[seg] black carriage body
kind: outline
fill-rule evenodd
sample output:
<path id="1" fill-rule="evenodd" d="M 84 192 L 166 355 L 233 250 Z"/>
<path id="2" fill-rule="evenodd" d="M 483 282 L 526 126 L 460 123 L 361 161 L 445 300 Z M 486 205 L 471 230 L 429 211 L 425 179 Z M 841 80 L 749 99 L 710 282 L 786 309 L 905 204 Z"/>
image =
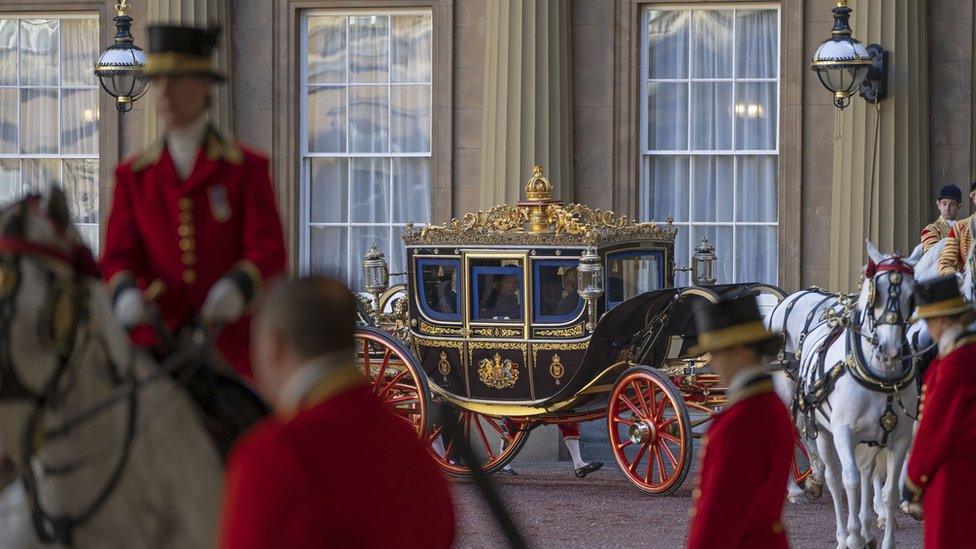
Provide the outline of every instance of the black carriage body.
<path id="1" fill-rule="evenodd" d="M 411 245 L 407 247 L 409 316 L 412 346 L 433 389 L 464 406 L 511 415 L 535 415 L 566 407 L 577 408 L 604 395 L 613 379 L 601 380 L 614 364 L 622 364 L 628 359 L 627 348 L 603 326 L 637 296 L 673 294 L 673 239 L 667 238 L 616 241 L 595 249 L 605 267 L 604 282 L 606 291 L 595 307 L 598 319 L 602 317 L 594 332 L 587 330 L 588 306 L 575 292 L 575 270 L 586 246 L 519 246 L 457 245 L 443 246 Z M 484 276 L 514 276 L 521 299 L 521 315 L 484 317 Z M 572 291 L 562 288 L 558 295 L 553 287 L 554 273 L 563 277 Z M 631 334 L 644 326 L 643 319 L 634 319 Z"/>

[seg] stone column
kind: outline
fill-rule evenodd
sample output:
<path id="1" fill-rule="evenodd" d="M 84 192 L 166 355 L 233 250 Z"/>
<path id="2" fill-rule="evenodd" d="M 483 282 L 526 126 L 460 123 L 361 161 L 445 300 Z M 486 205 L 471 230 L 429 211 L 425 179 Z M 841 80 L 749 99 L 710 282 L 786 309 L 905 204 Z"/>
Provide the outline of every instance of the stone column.
<path id="1" fill-rule="evenodd" d="M 930 203 L 928 159 L 929 141 L 928 90 L 928 60 L 926 22 L 927 0 L 851 0 L 853 36 L 866 44 L 878 43 L 888 51 L 888 96 L 880 102 L 880 111 L 859 97 L 852 98 L 851 106 L 836 115 L 834 148 L 830 254 L 830 290 L 847 291 L 854 289 L 866 258 L 864 239 L 871 239 L 883 253 L 901 250 L 908 255 L 919 242 L 919 230 L 925 225 Z M 880 124 L 875 147 L 876 122 Z M 824 26 L 824 36 L 828 36 L 829 28 Z M 818 88 L 817 93 L 829 93 Z"/>
<path id="2" fill-rule="evenodd" d="M 486 42 L 482 137 L 483 141 L 480 187 L 480 204 L 483 209 L 502 203 L 513 203 L 523 199 L 522 190 L 534 164 L 542 165 L 554 187 L 553 198 L 569 201 L 573 199 L 572 169 L 572 100 L 570 22 L 570 3 L 565 0 L 488 0 L 486 7 Z"/>
<path id="3" fill-rule="evenodd" d="M 231 49 L 233 45 L 230 34 L 231 26 L 230 0 L 152 0 L 148 2 L 147 21 L 149 25 L 164 24 L 204 27 L 220 24 L 223 28 L 217 49 L 215 62 L 217 69 L 226 76 L 226 80 L 213 88 L 213 102 L 210 112 L 212 123 L 227 137 L 233 136 Z M 152 143 L 162 131 L 156 117 L 154 101 L 151 92 L 142 100 L 146 101 L 144 131 L 145 143 Z M 147 41 L 144 46 L 147 50 L 149 45 Z"/>

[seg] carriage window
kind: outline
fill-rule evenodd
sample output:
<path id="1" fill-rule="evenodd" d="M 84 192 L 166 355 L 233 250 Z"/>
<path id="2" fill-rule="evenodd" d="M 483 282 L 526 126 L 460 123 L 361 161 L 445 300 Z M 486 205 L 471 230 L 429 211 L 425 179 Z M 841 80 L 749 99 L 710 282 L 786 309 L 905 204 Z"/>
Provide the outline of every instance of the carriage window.
<path id="1" fill-rule="evenodd" d="M 425 314 L 434 320 L 449 321 L 460 321 L 460 302 L 458 290 L 458 277 L 460 269 L 460 260 L 448 260 L 418 259 L 417 264 L 417 285 L 420 303 Z"/>
<path id="2" fill-rule="evenodd" d="M 577 292 L 577 270 L 578 262 L 575 258 L 567 260 L 540 260 L 534 262 L 534 318 L 536 322 L 549 323 L 556 323 L 567 322 L 578 316 L 582 309 L 583 303 Z"/>
<path id="3" fill-rule="evenodd" d="M 637 295 L 664 287 L 664 255 L 662 251 L 644 251 L 621 252 L 608 255 L 606 270 L 607 275 L 606 288 L 607 307 L 610 308 Z"/>
<path id="4" fill-rule="evenodd" d="M 485 259 L 487 260 L 473 260 L 471 270 L 472 286 L 474 290 L 472 297 L 472 315 L 474 320 L 489 321 L 521 321 L 524 317 L 524 292 L 522 275 L 523 271 L 521 260 L 505 260 Z"/>

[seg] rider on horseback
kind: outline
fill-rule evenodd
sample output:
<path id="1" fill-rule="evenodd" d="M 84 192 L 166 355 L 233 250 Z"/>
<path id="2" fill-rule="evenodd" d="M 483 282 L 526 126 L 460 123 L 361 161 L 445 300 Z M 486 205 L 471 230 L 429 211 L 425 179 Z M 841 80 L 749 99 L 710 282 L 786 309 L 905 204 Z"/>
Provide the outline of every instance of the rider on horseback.
<path id="1" fill-rule="evenodd" d="M 951 224 L 957 217 L 961 204 L 962 195 L 960 188 L 953 183 L 943 186 L 938 196 L 936 204 L 941 216 L 935 221 L 922 229 L 920 237 L 923 248 L 926 252 L 948 235 L 951 228 Z"/>
<path id="2" fill-rule="evenodd" d="M 157 303 L 168 330 L 175 332 L 198 317 L 207 325 L 227 325 L 215 342 L 227 361 L 242 375 L 250 375 L 249 342 L 249 319 L 245 314 L 265 280 L 285 270 L 285 247 L 266 158 L 222 137 L 208 122 L 211 84 L 223 80 L 210 61 L 220 30 L 162 26 L 149 28 L 150 50 L 144 72 L 152 81 L 158 113 L 166 132 L 153 146 L 117 167 L 115 192 L 101 265 L 112 292 L 116 317 L 132 331 L 133 340 L 142 345 L 154 345 L 161 336 L 146 325 L 150 319 L 141 291 L 154 284 L 163 291 Z"/>
<path id="3" fill-rule="evenodd" d="M 976 218 L 975 214 L 960 220 L 956 221 L 947 234 L 945 246 L 938 256 L 939 275 L 947 275 L 965 271 L 966 256 L 972 244 L 972 226 Z M 976 180 L 971 185 L 970 199 L 976 198 Z"/>

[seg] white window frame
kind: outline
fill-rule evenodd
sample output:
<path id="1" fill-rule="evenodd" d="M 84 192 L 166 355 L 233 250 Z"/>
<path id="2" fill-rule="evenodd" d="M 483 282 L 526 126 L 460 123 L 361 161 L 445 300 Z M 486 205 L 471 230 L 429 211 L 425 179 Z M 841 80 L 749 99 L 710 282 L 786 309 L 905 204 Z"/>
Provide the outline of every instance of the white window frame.
<path id="1" fill-rule="evenodd" d="M 59 150 L 61 146 L 61 128 L 62 120 L 61 111 L 63 89 L 75 90 L 79 89 L 94 90 L 98 93 L 101 89 L 100 85 L 96 82 L 88 86 L 77 85 L 65 86 L 60 82 L 55 86 L 21 85 L 21 74 L 22 54 L 18 37 L 17 64 L 17 85 L 0 85 L 0 89 L 18 89 L 17 113 L 18 143 L 21 137 L 20 118 L 22 105 L 19 91 L 26 89 L 57 89 L 58 114 L 57 119 L 57 137 Z M 97 12 L 61 12 L 57 11 L 45 12 L 4 12 L 0 8 L 0 19 L 19 20 L 44 19 L 49 20 L 94 20 L 98 25 L 100 41 L 102 25 Z M 0 153 L 0 160 L 40 160 L 47 159 L 60 160 L 83 159 L 100 161 L 99 176 L 101 172 L 101 152 L 99 146 L 99 151 L 94 154 L 74 154 L 4 153 Z M 98 227 L 96 234 L 100 236 L 102 221 L 106 217 L 100 206 L 105 202 L 101 200 L 102 186 L 97 184 L 99 210 L 97 222 L 73 222 L 78 227 Z M 59 25 L 59 38 L 57 68 L 58 72 L 62 71 L 63 36 Z M 101 135 L 102 129 L 100 122 L 100 99 L 95 103 L 96 109 L 93 114 L 99 126 L 98 130 Z M 64 163 L 60 162 L 59 180 L 64 184 Z M 23 164 L 21 164 L 21 181 L 23 184 Z M 97 247 L 99 242 L 91 243 Z"/>
<path id="2" fill-rule="evenodd" d="M 337 9 L 307 10 L 301 13 L 300 31 L 299 152 L 300 157 L 298 207 L 298 223 L 299 272 L 306 275 L 310 272 L 312 263 L 311 250 L 311 227 L 347 227 L 345 246 L 349 244 L 352 227 L 388 227 L 391 248 L 400 243 L 400 231 L 408 222 L 393 221 L 395 207 L 392 187 L 390 194 L 390 221 L 386 223 L 322 223 L 311 223 L 311 158 L 326 158 L 350 159 L 359 158 L 385 158 L 389 160 L 389 170 L 391 181 L 394 176 L 393 163 L 396 158 L 428 158 L 431 162 L 429 170 L 433 177 L 433 121 L 434 117 L 433 100 L 433 81 L 435 73 L 431 50 L 431 82 L 392 82 L 392 70 L 388 70 L 387 82 L 357 83 L 349 82 L 348 60 L 345 67 L 346 80 L 341 83 L 315 84 L 311 86 L 344 86 L 346 90 L 353 87 L 385 85 L 387 89 L 388 120 L 392 121 L 391 91 L 394 86 L 405 85 L 426 85 L 430 87 L 428 106 L 430 114 L 430 151 L 423 153 L 394 152 L 391 145 L 385 153 L 349 153 L 350 131 L 345 132 L 346 145 L 345 152 L 310 152 L 308 145 L 308 120 L 307 99 L 310 86 L 308 80 L 308 18 L 319 16 L 360 16 L 425 15 L 431 18 L 433 30 L 433 8 Z M 360 251 L 348 250 L 344 276 L 354 278 L 354 269 L 361 269 L 362 254 L 366 249 Z M 347 124 L 349 113 L 349 93 L 345 93 Z M 388 40 L 388 60 L 392 59 L 392 40 Z M 431 220 L 413 220 L 414 225 L 423 226 Z M 348 54 L 349 23 L 346 24 L 346 46 Z M 351 217 L 351 203 L 346 204 L 347 217 Z M 351 202 L 353 194 L 350 187 L 347 199 Z M 392 138 L 392 132 L 388 132 L 388 140 Z M 432 46 L 437 38 L 432 36 Z M 356 292 L 362 288 L 350 288 Z M 432 177 L 428 184 L 433 185 Z"/>
<path id="3" fill-rule="evenodd" d="M 649 157 L 689 157 L 688 176 L 689 187 L 688 220 L 673 222 L 680 230 L 686 230 L 689 262 L 697 244 L 690 237 L 692 227 L 728 227 L 732 228 L 731 279 L 723 282 L 737 281 L 737 268 L 736 261 L 737 243 L 736 232 L 738 227 L 779 227 L 781 211 L 777 205 L 777 222 L 741 222 L 735 220 L 738 197 L 737 187 L 738 163 L 734 161 L 732 171 L 732 220 L 715 222 L 691 221 L 696 207 L 694 192 L 690 192 L 694 181 L 694 157 L 753 156 L 780 157 L 781 128 L 780 116 L 776 116 L 776 148 L 772 150 L 735 150 L 736 131 L 733 123 L 731 150 L 704 150 L 691 148 L 692 131 L 691 84 L 695 82 L 728 82 L 732 84 L 732 103 L 736 103 L 736 83 L 776 83 L 777 114 L 782 108 L 782 92 L 781 47 L 776 48 L 777 78 L 737 78 L 734 71 L 736 65 L 735 30 L 736 18 L 733 12 L 732 53 L 731 63 L 733 71 L 732 78 L 694 78 L 691 72 L 692 49 L 690 45 L 693 38 L 689 37 L 688 60 L 688 78 L 667 79 L 661 78 L 651 79 L 649 75 L 648 36 L 649 12 L 654 11 L 699 11 L 731 10 L 736 11 L 777 10 L 777 44 L 782 45 L 782 9 L 779 3 L 729 3 L 724 4 L 645 4 L 641 12 L 639 67 L 640 71 L 640 105 L 639 116 L 640 130 L 638 179 L 639 212 L 642 219 L 650 219 L 652 214 L 651 201 L 647 199 L 651 189 L 647 168 Z M 661 83 L 686 83 L 688 87 L 688 117 L 687 136 L 688 150 L 657 150 L 648 148 L 648 86 L 650 82 Z M 763 281 L 776 284 L 779 280 Z M 776 260 L 780 259 L 778 250 Z M 778 188 L 781 182 L 777 179 Z"/>

